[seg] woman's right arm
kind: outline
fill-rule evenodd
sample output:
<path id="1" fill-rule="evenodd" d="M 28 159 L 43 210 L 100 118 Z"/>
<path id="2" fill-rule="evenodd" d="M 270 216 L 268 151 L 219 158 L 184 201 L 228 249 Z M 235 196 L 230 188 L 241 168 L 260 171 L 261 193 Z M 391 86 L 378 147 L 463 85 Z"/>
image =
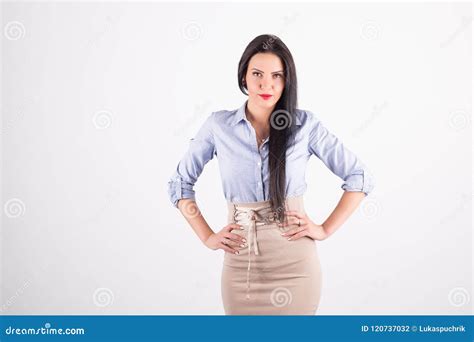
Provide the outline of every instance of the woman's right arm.
<path id="1" fill-rule="evenodd" d="M 212 159 L 216 152 L 216 148 L 213 133 L 214 113 L 208 117 L 195 136 L 190 141 L 188 149 L 178 164 L 176 169 L 168 183 L 168 193 L 171 201 L 175 207 L 177 207 L 203 243 L 208 247 L 212 249 L 222 249 L 231 253 L 239 252 L 234 248 L 246 242 L 242 237 L 231 232 L 232 229 L 238 229 L 242 227 L 233 223 L 226 226 L 217 233 L 211 229 L 202 215 L 195 201 L 195 195 L 194 186 L 198 178 L 201 174 L 207 162 Z"/>
<path id="2" fill-rule="evenodd" d="M 178 202 L 178 208 L 199 238 L 207 247 L 214 250 L 218 249 L 222 249 L 227 252 L 232 253 L 239 254 L 239 250 L 235 247 L 239 246 L 244 247 L 246 240 L 239 235 L 230 232 L 233 229 L 243 229 L 240 225 L 231 223 L 226 226 L 220 231 L 216 233 L 212 230 L 205 219 L 202 215 L 196 203 L 193 199 L 180 199 Z"/>

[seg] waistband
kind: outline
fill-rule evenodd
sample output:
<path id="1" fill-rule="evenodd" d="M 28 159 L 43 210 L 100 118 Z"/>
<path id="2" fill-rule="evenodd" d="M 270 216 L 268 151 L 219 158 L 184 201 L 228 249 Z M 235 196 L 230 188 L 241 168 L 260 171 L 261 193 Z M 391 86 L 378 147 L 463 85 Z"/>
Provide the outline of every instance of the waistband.
<path id="1" fill-rule="evenodd" d="M 270 210 L 271 206 L 270 200 L 265 201 L 253 202 L 233 202 L 227 201 L 228 215 L 228 223 L 234 223 L 237 218 L 237 220 L 242 217 L 242 215 L 235 217 L 235 210 L 239 213 L 244 212 L 251 212 L 256 214 L 256 220 L 262 222 L 267 222 L 263 219 L 270 216 L 273 217 L 277 214 L 277 211 Z M 284 204 L 284 208 L 281 209 L 286 211 L 291 210 L 299 211 L 304 213 L 305 212 L 303 200 L 303 195 L 296 196 L 292 196 L 286 197 Z"/>
<path id="2" fill-rule="evenodd" d="M 227 202 L 228 206 L 228 223 L 236 223 L 241 225 L 245 228 L 247 228 L 248 259 L 247 274 L 247 288 L 246 299 L 250 299 L 250 276 L 251 260 L 250 258 L 252 247 L 255 255 L 259 255 L 259 252 L 257 238 L 257 230 L 269 228 L 274 228 L 277 221 L 277 217 L 278 211 L 273 209 L 271 206 L 271 201 L 266 201 L 243 203 L 239 203 Z M 282 210 L 296 210 L 304 213 L 303 197 L 301 194 L 300 196 L 286 197 Z"/>

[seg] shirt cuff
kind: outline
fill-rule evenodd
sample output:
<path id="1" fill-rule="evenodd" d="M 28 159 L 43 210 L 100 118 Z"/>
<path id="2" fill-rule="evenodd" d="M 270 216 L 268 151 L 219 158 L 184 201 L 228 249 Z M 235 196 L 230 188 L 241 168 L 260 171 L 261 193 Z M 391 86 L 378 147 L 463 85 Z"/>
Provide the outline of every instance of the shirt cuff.
<path id="1" fill-rule="evenodd" d="M 169 180 L 168 185 L 168 193 L 170 200 L 175 207 L 178 208 L 178 201 L 181 199 L 187 198 L 191 199 L 195 199 L 195 192 L 193 189 L 194 185 L 193 183 L 184 181 L 180 176 L 175 176 Z"/>
<path id="2" fill-rule="evenodd" d="M 366 170 L 359 170 L 357 174 L 352 174 L 346 178 L 344 182 L 341 187 L 343 190 L 353 192 L 357 191 L 364 192 L 366 196 L 373 191 L 375 186 L 375 182 L 374 178 L 372 174 Z"/>

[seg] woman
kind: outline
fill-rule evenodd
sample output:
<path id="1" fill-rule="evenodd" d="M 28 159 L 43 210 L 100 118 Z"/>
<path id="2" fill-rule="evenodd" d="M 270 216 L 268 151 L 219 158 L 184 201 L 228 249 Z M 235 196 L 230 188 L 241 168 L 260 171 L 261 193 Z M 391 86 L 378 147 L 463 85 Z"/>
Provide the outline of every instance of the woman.
<path id="1" fill-rule="evenodd" d="M 334 135 L 327 130 L 319 119 L 310 111 L 297 109 L 297 81 L 294 61 L 286 45 L 275 35 L 260 35 L 250 42 L 243 53 L 238 66 L 238 81 L 240 89 L 248 98 L 239 109 L 218 111 L 211 114 L 191 141 L 189 147 L 168 184 L 168 190 L 171 201 L 181 212 L 203 243 L 213 250 L 221 249 L 225 250 L 221 288 L 225 313 L 241 315 L 314 315 L 320 302 L 322 275 L 315 241 L 322 241 L 335 232 L 358 206 L 361 201 L 374 188 L 374 179 L 363 163 Z M 338 205 L 324 223 L 316 225 L 306 213 L 303 204 L 303 195 L 306 189 L 305 168 L 311 155 L 316 155 L 335 174 L 345 181 L 341 187 L 344 191 Z M 205 165 L 215 154 L 218 159 L 224 193 L 228 208 L 227 225 L 216 233 L 211 229 L 197 207 L 193 187 Z"/>

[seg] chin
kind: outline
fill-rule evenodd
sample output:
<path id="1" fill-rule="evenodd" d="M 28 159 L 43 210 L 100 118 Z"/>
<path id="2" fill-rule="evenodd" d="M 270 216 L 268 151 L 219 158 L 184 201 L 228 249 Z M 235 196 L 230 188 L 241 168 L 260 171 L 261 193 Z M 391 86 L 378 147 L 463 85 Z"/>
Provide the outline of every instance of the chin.
<path id="1" fill-rule="evenodd" d="M 278 100 L 279 99 L 275 100 L 274 99 L 270 100 L 264 100 L 257 95 L 257 102 L 256 102 L 260 107 L 265 108 L 271 108 L 275 106 L 277 104 Z"/>
<path id="2" fill-rule="evenodd" d="M 262 100 L 261 102 L 260 100 L 260 106 L 264 108 L 271 108 L 275 106 L 276 104 L 277 103 L 273 101 L 269 102 L 271 101 L 266 101 Z"/>

